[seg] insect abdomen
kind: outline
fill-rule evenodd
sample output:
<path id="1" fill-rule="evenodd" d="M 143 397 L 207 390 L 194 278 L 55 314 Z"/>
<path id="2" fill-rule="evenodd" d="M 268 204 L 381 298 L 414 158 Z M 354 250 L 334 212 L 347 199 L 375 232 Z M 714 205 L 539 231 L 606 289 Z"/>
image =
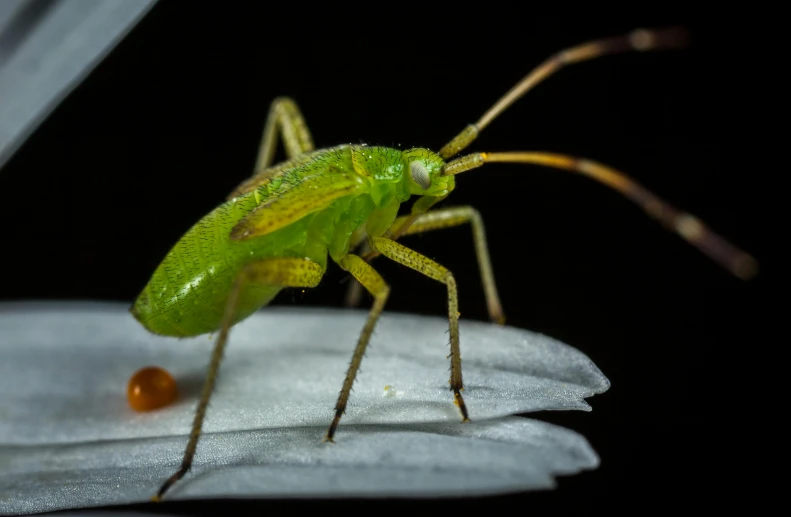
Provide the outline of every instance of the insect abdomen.
<path id="1" fill-rule="evenodd" d="M 330 163 L 342 166 L 349 153 L 344 149 L 331 149 L 325 154 L 318 153 L 313 170 L 307 165 L 272 178 L 270 182 L 224 203 L 197 222 L 170 251 L 154 273 L 132 308 L 132 313 L 149 330 L 157 334 L 184 337 L 217 331 L 220 326 L 227 298 L 240 272 L 250 261 L 276 257 L 307 257 L 326 268 L 327 250 L 330 242 L 335 240 L 336 227 L 341 221 L 340 214 L 348 212 L 352 198 L 339 199 L 330 207 L 309 215 L 267 235 L 249 240 L 230 240 L 230 234 L 235 225 L 272 196 L 298 182 L 305 176 L 321 170 L 320 164 Z M 242 291 L 235 322 L 241 321 L 274 298 L 281 288 L 277 286 L 252 284 Z"/>
<path id="2" fill-rule="evenodd" d="M 204 217 L 187 232 L 170 251 L 156 270 L 135 303 L 132 312 L 144 326 L 154 333 L 181 337 L 197 335 L 217 330 L 220 324 L 227 297 L 241 268 L 250 260 L 276 256 L 291 246 L 277 246 L 272 242 L 268 243 L 263 239 L 258 239 L 254 242 L 232 242 L 227 237 L 234 225 L 257 204 L 252 194 L 223 204 Z M 280 289 L 274 286 L 262 286 L 254 285 L 244 290 L 240 300 L 239 321 L 270 301 Z"/>

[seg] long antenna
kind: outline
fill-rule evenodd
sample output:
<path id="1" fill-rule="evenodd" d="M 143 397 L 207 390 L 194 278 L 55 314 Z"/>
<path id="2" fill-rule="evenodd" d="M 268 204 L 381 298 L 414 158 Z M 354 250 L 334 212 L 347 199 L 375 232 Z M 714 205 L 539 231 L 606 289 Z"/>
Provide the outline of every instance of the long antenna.
<path id="1" fill-rule="evenodd" d="M 589 177 L 617 191 L 641 207 L 649 216 L 658 220 L 665 226 L 679 235 L 692 245 L 740 279 L 747 280 L 755 276 L 758 270 L 758 263 L 752 256 L 731 244 L 722 237 L 707 227 L 703 222 L 693 215 L 679 210 L 652 193 L 622 172 L 591 160 L 560 154 L 544 152 L 499 152 L 497 153 L 473 153 L 458 158 L 446 164 L 443 174 L 448 175 L 455 175 L 492 162 L 532 164 L 570 171 Z"/>
<path id="2" fill-rule="evenodd" d="M 446 160 L 456 155 L 472 143 L 483 129 L 527 92 L 556 72 L 568 65 L 604 56 L 631 51 L 643 51 L 684 48 L 688 43 L 689 37 L 688 31 L 681 27 L 650 30 L 646 29 L 637 29 L 626 35 L 600 39 L 589 42 L 558 52 L 534 69 L 500 99 L 474 124 L 469 125 L 439 150 L 439 155 Z"/>

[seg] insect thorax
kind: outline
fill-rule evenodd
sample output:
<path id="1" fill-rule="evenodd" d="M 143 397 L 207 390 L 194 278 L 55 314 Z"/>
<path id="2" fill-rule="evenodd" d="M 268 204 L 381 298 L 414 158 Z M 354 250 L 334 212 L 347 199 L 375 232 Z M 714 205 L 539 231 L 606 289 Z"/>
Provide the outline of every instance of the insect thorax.
<path id="1" fill-rule="evenodd" d="M 453 176 L 441 176 L 445 163 L 439 155 L 428 149 L 418 148 L 403 150 L 386 147 L 359 145 L 353 145 L 351 148 L 352 162 L 355 172 L 370 179 L 372 188 L 372 197 L 376 205 L 380 207 L 388 203 L 389 199 L 383 197 L 386 193 L 395 196 L 400 202 L 404 202 L 412 195 L 445 196 L 455 187 Z M 391 191 L 385 186 L 391 186 Z"/>

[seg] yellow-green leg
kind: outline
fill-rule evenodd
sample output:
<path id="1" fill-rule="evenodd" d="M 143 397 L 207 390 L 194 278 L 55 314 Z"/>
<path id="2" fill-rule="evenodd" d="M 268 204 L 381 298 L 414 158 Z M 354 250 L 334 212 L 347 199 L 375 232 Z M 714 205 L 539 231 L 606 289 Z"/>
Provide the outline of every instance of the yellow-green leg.
<path id="1" fill-rule="evenodd" d="M 370 246 L 376 251 L 396 262 L 411 268 L 425 275 L 446 285 L 448 294 L 448 311 L 451 352 L 449 356 L 451 363 L 450 387 L 454 394 L 455 403 L 459 408 L 464 422 L 469 419 L 468 412 L 461 393 L 463 389 L 460 348 L 458 315 L 459 317 L 457 288 L 455 279 L 449 270 L 425 256 L 390 239 L 382 238 L 370 238 Z"/>
<path id="2" fill-rule="evenodd" d="M 471 224 L 475 249 L 488 309 L 490 319 L 499 324 L 504 324 L 505 318 L 497 290 L 487 244 L 486 236 L 483 222 L 479 212 L 473 206 L 462 206 L 435 210 L 418 215 L 402 235 L 409 235 L 457 226 L 467 223 Z M 348 306 L 358 306 L 361 293 L 361 285 L 355 281 L 348 288 L 346 302 Z M 397 218 L 393 223 L 394 233 L 398 232 L 401 226 L 413 216 L 408 215 Z M 363 249 L 360 254 L 364 256 L 368 253 L 367 243 L 363 243 Z"/>
<path id="3" fill-rule="evenodd" d="M 353 383 L 357 373 L 374 328 L 382 312 L 390 290 L 388 285 L 374 268 L 358 256 L 349 254 L 345 256 L 339 264 L 342 268 L 352 274 L 356 280 L 374 296 L 374 302 L 360 336 L 351 361 L 338 399 L 335 408 L 335 415 L 327 432 L 325 440 L 332 442 L 340 420 L 346 408 Z"/>
<path id="4" fill-rule="evenodd" d="M 314 144 L 310 132 L 298 107 L 293 99 L 286 97 L 279 97 L 272 102 L 265 126 L 253 175 L 257 175 L 272 164 L 276 147 L 278 130 L 280 132 L 286 152 L 287 157 L 291 159 L 314 149 Z"/>
<path id="5" fill-rule="evenodd" d="M 252 176 L 238 185 L 226 198 L 232 199 L 256 188 L 269 177 L 305 163 L 309 160 L 308 153 L 314 150 L 314 144 L 310 133 L 303 117 L 297 105 L 292 99 L 285 97 L 275 99 L 272 103 L 264 128 L 256 162 Z M 287 160 L 275 167 L 270 167 L 275 156 L 278 132 L 280 134 L 286 151 Z"/>
<path id="6" fill-rule="evenodd" d="M 257 284 L 284 287 L 312 287 L 317 286 L 324 273 L 320 265 L 307 259 L 291 258 L 276 258 L 250 263 L 239 273 L 227 300 L 219 334 L 214 347 L 198 405 L 195 414 L 190 435 L 180 468 L 168 479 L 164 482 L 153 499 L 159 501 L 169 488 L 189 471 L 195 454 L 208 404 L 214 388 L 217 375 L 223 356 L 230 328 L 235 319 L 240 294 L 247 284 Z"/>

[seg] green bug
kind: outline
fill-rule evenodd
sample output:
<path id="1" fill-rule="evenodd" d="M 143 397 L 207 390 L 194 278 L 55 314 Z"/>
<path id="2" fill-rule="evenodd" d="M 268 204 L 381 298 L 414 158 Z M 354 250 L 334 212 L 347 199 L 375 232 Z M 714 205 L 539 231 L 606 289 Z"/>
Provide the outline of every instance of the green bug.
<path id="1" fill-rule="evenodd" d="M 332 441 L 348 401 L 354 378 L 391 288 L 368 262 L 380 254 L 447 285 L 451 356 L 450 388 L 464 422 L 469 415 L 463 398 L 456 283 L 451 272 L 434 261 L 396 242 L 401 236 L 471 223 L 490 319 L 503 324 L 504 320 L 487 248 L 483 223 L 477 211 L 470 206 L 430 210 L 455 188 L 454 176 L 492 161 L 542 165 L 583 174 L 617 190 L 739 278 L 748 279 L 758 270 L 755 260 L 708 229 L 694 216 L 677 210 L 617 170 L 588 160 L 542 152 L 473 153 L 452 159 L 476 139 L 481 130 L 529 90 L 565 65 L 619 52 L 681 48 L 687 43 L 684 29 L 637 30 L 627 35 L 593 41 L 559 52 L 530 72 L 475 123 L 468 126 L 438 152 L 420 148 L 405 150 L 352 144 L 317 150 L 298 107 L 290 98 L 274 100 L 267 120 L 253 176 L 238 186 L 226 201 L 197 222 L 169 252 L 135 302 L 130 312 L 151 332 L 169 336 L 186 337 L 219 331 L 181 466 L 158 490 L 157 500 L 190 469 L 231 326 L 270 302 L 283 287 L 316 287 L 328 267 L 328 257 L 357 280 L 349 300 L 355 301 L 361 285 L 375 298 L 352 357 L 325 440 Z M 279 131 L 286 150 L 288 160 L 272 166 Z M 401 204 L 418 195 L 408 216 L 397 216 Z"/>

